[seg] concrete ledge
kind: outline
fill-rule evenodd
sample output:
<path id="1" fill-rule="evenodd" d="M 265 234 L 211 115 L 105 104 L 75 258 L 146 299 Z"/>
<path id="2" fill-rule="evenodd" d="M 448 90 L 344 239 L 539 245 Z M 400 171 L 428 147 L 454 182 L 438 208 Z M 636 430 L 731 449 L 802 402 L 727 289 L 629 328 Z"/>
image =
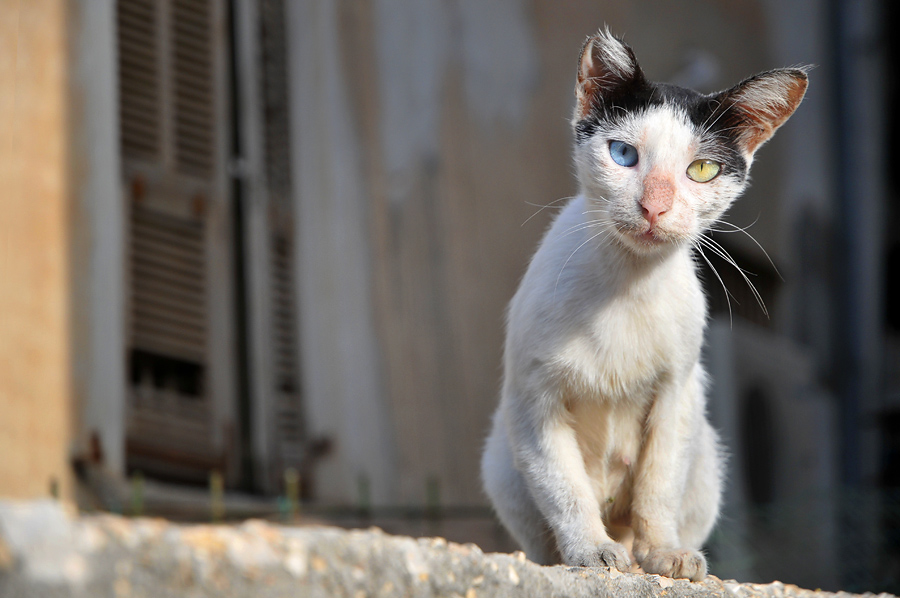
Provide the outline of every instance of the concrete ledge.
<path id="1" fill-rule="evenodd" d="M 523 554 L 484 554 L 477 546 L 452 544 L 440 538 L 417 539 L 389 535 L 377 529 L 353 531 L 324 527 L 289 527 L 251 520 L 239 525 L 178 525 L 156 519 L 129 519 L 112 515 L 78 516 L 51 501 L 16 503 L 0 501 L 0 597 L 54 597 L 276 597 L 351 598 L 409 596 L 422 597 L 562 597 L 650 596 L 826 597 L 834 594 L 804 590 L 777 582 L 764 585 L 740 584 L 710 576 L 702 584 L 650 575 L 626 574 L 614 570 L 538 566 L 526 560 Z"/>

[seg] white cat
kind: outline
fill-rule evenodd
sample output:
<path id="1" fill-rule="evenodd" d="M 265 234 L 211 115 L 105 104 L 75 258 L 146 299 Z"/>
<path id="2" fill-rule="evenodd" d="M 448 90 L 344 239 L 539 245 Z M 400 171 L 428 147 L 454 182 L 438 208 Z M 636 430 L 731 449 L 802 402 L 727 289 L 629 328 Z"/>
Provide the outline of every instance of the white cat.
<path id="1" fill-rule="evenodd" d="M 707 566 L 700 549 L 718 517 L 723 474 L 723 456 L 705 413 L 706 374 L 699 360 L 707 309 L 692 252 L 698 238 L 745 189 L 753 154 L 798 107 L 807 87 L 806 69 L 779 69 L 756 75 L 723 92 L 709 95 L 646 80 L 630 47 L 605 31 L 588 39 L 582 50 L 576 83 L 575 160 L 581 193 L 561 211 L 540 245 L 509 308 L 502 395 L 482 461 L 484 485 L 503 523 L 534 562 L 630 569 L 632 554 L 645 572 L 699 580 L 705 577 Z M 633 537 L 632 551 L 614 540 L 623 529 Z"/>

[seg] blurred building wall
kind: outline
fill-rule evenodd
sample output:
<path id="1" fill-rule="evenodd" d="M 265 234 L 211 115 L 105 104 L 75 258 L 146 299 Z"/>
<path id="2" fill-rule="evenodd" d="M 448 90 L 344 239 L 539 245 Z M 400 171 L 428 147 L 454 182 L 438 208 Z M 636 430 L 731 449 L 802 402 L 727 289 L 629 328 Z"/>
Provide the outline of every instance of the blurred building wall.
<path id="1" fill-rule="evenodd" d="M 636 5 L 600 2 L 422 2 L 401 6 L 387 0 L 364 2 L 317 2 L 290 6 L 294 163 L 300 246 L 298 250 L 305 401 L 311 435 L 332 438 L 334 451 L 316 463 L 315 480 L 322 500 L 354 501 L 360 479 L 369 480 L 376 503 L 423 503 L 428 486 L 437 483 L 447 504 L 484 504 L 477 473 L 480 450 L 499 387 L 504 309 L 545 227 L 557 203 L 576 191 L 570 163 L 573 68 L 583 38 L 605 24 L 633 45 L 647 76 L 709 91 L 725 88 L 760 70 L 814 60 L 818 29 L 812 28 L 807 45 L 778 42 L 788 26 L 770 24 L 782 14 L 764 3 L 705 3 L 687 15 L 683 4 L 658 2 Z M 822 172 L 822 153 L 813 154 L 799 167 L 789 149 L 804 135 L 792 121 L 759 155 L 750 192 L 735 206 L 731 220 L 742 226 L 758 221 L 751 231 L 780 267 L 792 268 L 792 210 L 786 206 L 810 197 L 821 206 L 829 200 L 810 181 L 789 187 L 786 182 Z M 726 242 L 730 250 L 766 265 L 766 260 L 753 241 L 731 234 Z M 821 132 L 826 116 L 820 108 L 803 106 L 805 122 Z M 787 302 L 772 295 L 773 327 L 792 317 L 779 309 Z M 797 23 L 816 15 L 813 9 L 793 15 Z M 812 97 L 826 91 L 814 79 Z M 741 306 L 751 314 L 757 305 Z"/>
<path id="2" fill-rule="evenodd" d="M 87 459 L 112 474 L 121 475 L 125 464 L 125 415 L 126 411 L 125 296 L 126 223 L 122 189 L 116 56 L 115 3 L 79 0 L 68 3 L 69 45 L 69 100 L 71 160 L 71 260 L 73 339 L 72 367 L 74 399 L 72 457 L 77 460 Z"/>
<path id="3" fill-rule="evenodd" d="M 67 2 L 52 0 L 40 0 L 26 3 L 4 0 L 0 5 L 0 125 L 0 241 L 0 428 L 0 495 L 24 498 L 46 496 L 52 491 L 65 496 L 72 495 L 72 476 L 67 457 L 72 435 L 72 332 L 71 295 L 74 283 L 70 270 L 71 206 L 70 129 L 68 76 L 69 72 Z"/>

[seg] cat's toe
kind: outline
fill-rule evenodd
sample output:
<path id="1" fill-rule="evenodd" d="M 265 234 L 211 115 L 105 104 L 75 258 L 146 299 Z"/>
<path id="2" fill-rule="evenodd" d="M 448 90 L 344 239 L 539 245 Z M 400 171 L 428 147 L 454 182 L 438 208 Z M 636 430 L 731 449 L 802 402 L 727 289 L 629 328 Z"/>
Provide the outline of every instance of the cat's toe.
<path id="1" fill-rule="evenodd" d="M 666 550 L 659 549 L 650 551 L 640 564 L 646 573 L 657 574 L 674 578 L 686 578 L 692 581 L 700 581 L 706 577 L 707 571 L 706 559 L 699 551 L 683 549 Z"/>
<path id="2" fill-rule="evenodd" d="M 631 564 L 627 549 L 621 544 L 614 542 L 609 542 L 598 545 L 594 551 L 579 558 L 573 563 L 577 566 L 592 567 L 607 567 L 616 569 L 625 572 L 629 571 Z"/>

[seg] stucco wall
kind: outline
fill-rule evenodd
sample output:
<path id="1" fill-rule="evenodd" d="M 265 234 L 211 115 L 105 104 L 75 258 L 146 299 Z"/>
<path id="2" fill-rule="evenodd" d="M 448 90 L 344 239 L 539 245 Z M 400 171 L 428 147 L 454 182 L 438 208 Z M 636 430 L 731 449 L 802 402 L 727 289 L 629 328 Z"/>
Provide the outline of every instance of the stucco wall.
<path id="1" fill-rule="evenodd" d="M 47 496 L 53 483 L 64 496 L 71 492 L 68 456 L 72 389 L 70 375 L 71 339 L 69 257 L 70 179 L 68 155 L 67 3 L 60 0 L 37 0 L 26 2 L 0 1 L 0 125 L 0 340 L 0 479 L 0 495 L 15 497 Z"/>

